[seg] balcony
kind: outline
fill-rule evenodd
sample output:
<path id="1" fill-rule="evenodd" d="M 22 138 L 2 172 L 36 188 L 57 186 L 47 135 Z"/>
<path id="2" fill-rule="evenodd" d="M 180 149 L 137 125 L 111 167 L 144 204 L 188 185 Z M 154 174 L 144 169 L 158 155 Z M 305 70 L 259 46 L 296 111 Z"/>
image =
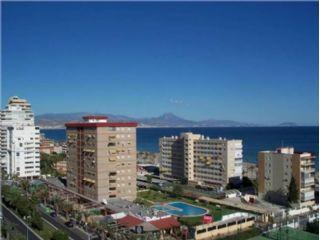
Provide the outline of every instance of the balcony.
<path id="1" fill-rule="evenodd" d="M 310 187 L 314 185 L 315 183 L 314 178 L 312 177 L 308 177 L 306 178 L 302 178 L 301 181 L 301 187 L 304 188 Z"/>
<path id="2" fill-rule="evenodd" d="M 310 192 L 310 190 L 306 192 L 301 192 L 301 200 L 302 202 L 307 201 L 314 200 L 315 196 L 314 192 L 312 189 Z"/>
<path id="3" fill-rule="evenodd" d="M 301 169 L 301 173 L 306 174 L 310 173 L 314 173 L 315 171 L 316 170 L 312 167 L 302 167 Z"/>

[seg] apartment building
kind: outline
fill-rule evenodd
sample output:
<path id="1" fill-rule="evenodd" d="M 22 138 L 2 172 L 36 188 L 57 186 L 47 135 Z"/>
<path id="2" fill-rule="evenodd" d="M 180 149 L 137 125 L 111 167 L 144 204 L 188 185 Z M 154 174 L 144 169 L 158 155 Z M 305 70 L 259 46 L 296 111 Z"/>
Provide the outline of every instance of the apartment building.
<path id="1" fill-rule="evenodd" d="M 313 205 L 315 197 L 315 179 L 314 157 L 311 153 L 303 152 L 295 152 L 293 147 L 286 147 L 284 148 L 280 148 L 275 151 L 262 151 L 258 153 L 259 166 L 258 173 L 258 192 L 261 197 L 265 196 L 268 192 L 282 190 L 283 194 L 288 194 L 288 188 L 292 177 L 294 178 L 298 189 L 300 198 L 299 201 L 301 206 Z"/>
<path id="2" fill-rule="evenodd" d="M 136 131 L 137 123 L 133 122 L 109 122 L 106 116 L 85 116 L 82 122 L 74 122 L 66 123 L 67 133 L 67 145 L 68 149 L 67 156 L 67 185 L 69 189 L 99 201 L 104 201 L 111 198 L 121 198 L 133 201 L 136 197 Z"/>
<path id="3" fill-rule="evenodd" d="M 40 134 L 40 152 L 48 154 L 57 153 L 63 153 L 63 147 L 61 143 L 55 143 L 53 140 L 46 138 L 44 134 Z"/>
<path id="4" fill-rule="evenodd" d="M 242 178 L 242 140 L 212 139 L 199 134 L 194 134 L 190 132 L 182 133 L 180 136 L 164 137 L 159 140 L 161 158 L 160 159 L 161 170 L 163 174 L 169 177 L 180 178 L 185 178 L 190 183 L 194 183 L 206 186 L 224 186 L 231 182 L 239 182 Z"/>
<path id="5" fill-rule="evenodd" d="M 15 176 L 29 178 L 38 177 L 40 174 L 40 155 L 39 151 L 40 139 L 40 133 L 39 128 L 34 125 L 34 115 L 30 105 L 27 100 L 14 96 L 9 99 L 8 104 L 5 109 L 1 110 L 0 118 L 1 118 L 0 134 L 1 152 L 1 168 L 11 177 Z"/>

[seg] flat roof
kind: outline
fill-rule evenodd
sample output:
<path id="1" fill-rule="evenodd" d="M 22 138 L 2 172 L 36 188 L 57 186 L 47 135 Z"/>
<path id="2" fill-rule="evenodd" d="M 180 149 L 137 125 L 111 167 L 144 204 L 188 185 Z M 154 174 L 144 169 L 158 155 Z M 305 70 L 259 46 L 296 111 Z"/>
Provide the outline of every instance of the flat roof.
<path id="1" fill-rule="evenodd" d="M 69 122 L 64 125 L 68 128 L 72 128 L 89 127 L 94 127 L 92 128 L 101 127 L 137 127 L 138 124 L 135 122 Z"/>
<path id="2" fill-rule="evenodd" d="M 86 115 L 88 116 L 83 116 L 83 119 L 87 120 L 88 119 L 108 119 L 108 117 L 103 115 Z"/>

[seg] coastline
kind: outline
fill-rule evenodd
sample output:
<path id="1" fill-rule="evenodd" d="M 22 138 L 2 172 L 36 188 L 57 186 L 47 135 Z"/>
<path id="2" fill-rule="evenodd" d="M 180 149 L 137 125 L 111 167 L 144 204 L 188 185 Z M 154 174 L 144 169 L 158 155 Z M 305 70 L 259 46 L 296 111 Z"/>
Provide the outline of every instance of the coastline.
<path id="1" fill-rule="evenodd" d="M 281 126 L 277 125 L 267 126 L 262 125 L 260 126 L 137 126 L 137 128 L 144 129 L 156 129 L 154 128 L 161 129 L 168 129 L 173 128 L 171 129 L 178 128 L 304 128 L 308 127 L 313 128 L 319 128 L 319 126 L 306 125 L 292 126 Z M 67 128 L 60 126 L 54 127 L 46 126 L 37 126 L 42 130 L 64 130 Z"/>

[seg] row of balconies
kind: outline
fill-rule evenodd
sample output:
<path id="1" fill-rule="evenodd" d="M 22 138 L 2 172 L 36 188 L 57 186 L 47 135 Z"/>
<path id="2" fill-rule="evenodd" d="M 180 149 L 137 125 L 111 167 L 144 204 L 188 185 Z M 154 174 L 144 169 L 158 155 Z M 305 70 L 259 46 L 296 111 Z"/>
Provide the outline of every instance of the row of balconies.
<path id="1" fill-rule="evenodd" d="M 314 200 L 315 196 L 315 194 L 314 190 L 309 191 L 311 190 L 307 191 L 308 192 L 301 192 L 300 195 L 300 199 L 302 202 L 307 201 Z"/>

